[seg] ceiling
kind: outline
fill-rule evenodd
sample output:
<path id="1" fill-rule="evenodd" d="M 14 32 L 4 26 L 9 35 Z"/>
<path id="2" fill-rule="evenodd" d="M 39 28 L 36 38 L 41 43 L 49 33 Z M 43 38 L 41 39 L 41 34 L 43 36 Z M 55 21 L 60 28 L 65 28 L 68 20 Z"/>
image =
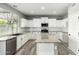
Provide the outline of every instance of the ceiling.
<path id="1" fill-rule="evenodd" d="M 9 3 L 10 6 L 16 9 L 26 15 L 31 15 L 29 16 L 33 15 L 31 16 L 38 15 L 45 15 L 43 16 L 47 15 L 50 16 L 48 15 L 57 16 L 63 16 L 67 15 L 68 11 L 68 6 L 69 8 L 70 3 Z"/>
<path id="2" fill-rule="evenodd" d="M 9 13 L 11 11 L 1 8 L 0 6 L 0 13 Z"/>

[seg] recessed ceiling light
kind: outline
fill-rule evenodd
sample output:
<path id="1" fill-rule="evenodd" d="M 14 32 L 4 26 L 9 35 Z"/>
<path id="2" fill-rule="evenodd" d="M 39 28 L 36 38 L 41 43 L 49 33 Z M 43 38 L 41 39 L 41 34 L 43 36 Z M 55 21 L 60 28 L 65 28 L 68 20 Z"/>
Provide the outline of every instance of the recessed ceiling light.
<path id="1" fill-rule="evenodd" d="M 45 7 L 43 6 L 42 5 L 41 10 L 45 10 Z"/>

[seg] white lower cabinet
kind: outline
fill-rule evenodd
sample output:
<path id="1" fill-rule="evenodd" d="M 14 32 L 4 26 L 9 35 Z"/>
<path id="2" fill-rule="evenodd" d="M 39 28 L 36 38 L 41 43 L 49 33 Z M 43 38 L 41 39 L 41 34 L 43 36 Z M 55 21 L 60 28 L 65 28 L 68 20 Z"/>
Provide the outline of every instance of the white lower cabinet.
<path id="1" fill-rule="evenodd" d="M 6 55 L 6 41 L 0 41 L 0 55 Z"/>
<path id="2" fill-rule="evenodd" d="M 17 50 L 23 46 L 29 39 L 27 34 L 25 34 L 17 36 Z"/>
<path id="3" fill-rule="evenodd" d="M 24 34 L 23 36 L 22 34 L 22 45 L 24 45 L 29 39 L 27 35 L 28 34 Z"/>
<path id="4" fill-rule="evenodd" d="M 21 47 L 22 43 L 22 36 L 20 35 L 18 36 L 17 37 L 17 50 Z"/>
<path id="5" fill-rule="evenodd" d="M 31 35 L 30 33 L 31 37 L 29 38 L 34 39 L 39 39 L 37 38 L 41 39 L 41 33 L 39 32 L 33 32 Z"/>
<path id="6" fill-rule="evenodd" d="M 37 43 L 37 51 L 36 49 L 37 55 L 54 55 L 54 43 Z"/>

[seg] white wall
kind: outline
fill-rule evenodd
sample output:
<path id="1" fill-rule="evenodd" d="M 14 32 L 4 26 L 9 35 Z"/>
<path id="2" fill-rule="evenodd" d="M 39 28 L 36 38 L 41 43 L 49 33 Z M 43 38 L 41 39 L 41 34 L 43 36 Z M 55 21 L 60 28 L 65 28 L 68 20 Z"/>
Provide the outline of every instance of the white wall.
<path id="1" fill-rule="evenodd" d="M 68 26 L 69 24 L 68 29 L 68 33 L 70 34 L 69 39 L 69 49 L 71 49 L 74 53 L 78 54 L 79 52 L 78 53 L 79 45 L 79 34 L 78 36 L 79 30 L 79 18 L 78 20 L 79 14 L 79 4 L 76 4 L 76 5 L 72 7 L 72 6 L 69 8 L 68 13 L 69 22 Z"/>

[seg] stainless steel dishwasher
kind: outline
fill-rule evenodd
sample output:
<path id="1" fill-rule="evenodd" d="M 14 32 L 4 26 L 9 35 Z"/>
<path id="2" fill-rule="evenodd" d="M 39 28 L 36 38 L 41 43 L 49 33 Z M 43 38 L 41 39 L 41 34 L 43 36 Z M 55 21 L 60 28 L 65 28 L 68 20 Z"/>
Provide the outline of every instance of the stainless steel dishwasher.
<path id="1" fill-rule="evenodd" d="M 7 40 L 6 43 L 6 55 L 12 55 L 16 53 L 16 39 L 18 38 L 14 37 L 12 38 Z"/>

